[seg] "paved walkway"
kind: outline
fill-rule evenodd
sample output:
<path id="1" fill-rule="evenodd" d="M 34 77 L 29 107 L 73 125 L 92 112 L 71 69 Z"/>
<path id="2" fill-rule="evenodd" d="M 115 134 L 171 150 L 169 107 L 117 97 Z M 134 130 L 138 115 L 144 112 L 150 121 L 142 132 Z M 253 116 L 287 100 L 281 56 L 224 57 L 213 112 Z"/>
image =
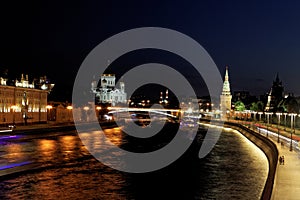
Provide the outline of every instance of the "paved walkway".
<path id="1" fill-rule="evenodd" d="M 272 196 L 272 200 L 300 200 L 300 152 L 295 150 L 290 151 L 290 142 L 277 143 L 277 137 L 269 137 L 277 147 L 280 156 L 284 156 L 284 161 L 285 159 L 284 165 L 278 162 L 278 163 L 274 185 Z M 284 131 L 283 129 L 280 129 L 280 134 L 288 138 L 290 138 L 289 130 Z M 276 125 L 272 127 L 268 127 L 268 130 L 278 134 L 278 130 Z M 263 125 L 259 127 L 266 129 Z M 293 139 L 297 139 L 294 136 Z"/>
<path id="2" fill-rule="evenodd" d="M 293 151 L 292 152 L 289 150 L 289 146 L 283 146 L 279 144 L 276 142 L 274 142 L 277 146 L 279 152 L 279 156 L 284 156 L 285 160 L 285 162 L 283 166 L 278 163 L 276 175 L 274 188 L 272 196 L 272 199 L 289 200 L 299 200 L 300 198 L 300 156 L 299 152 Z"/>
<path id="3" fill-rule="evenodd" d="M 290 144 L 285 142 L 282 144 L 277 142 L 277 137 L 269 137 L 277 147 L 280 156 L 284 156 L 285 163 L 282 166 L 278 161 L 278 163 L 274 185 L 272 196 L 272 200 L 300 200 L 300 152 L 295 150 L 290 151 Z M 291 129 L 287 127 L 286 129 L 284 126 L 279 126 L 279 134 L 285 137 L 290 138 Z M 268 127 L 264 124 L 260 124 L 256 123 L 255 125 L 264 129 L 267 129 L 277 134 L 278 130 L 277 125 L 268 126 Z M 300 141 L 300 130 L 296 129 L 294 134 L 293 130 L 293 140 L 297 140 Z M 242 123 L 246 126 L 253 128 L 253 123 Z M 234 120 L 229 120 L 237 123 L 241 123 L 240 121 Z M 264 135 L 266 134 L 261 134 Z"/>

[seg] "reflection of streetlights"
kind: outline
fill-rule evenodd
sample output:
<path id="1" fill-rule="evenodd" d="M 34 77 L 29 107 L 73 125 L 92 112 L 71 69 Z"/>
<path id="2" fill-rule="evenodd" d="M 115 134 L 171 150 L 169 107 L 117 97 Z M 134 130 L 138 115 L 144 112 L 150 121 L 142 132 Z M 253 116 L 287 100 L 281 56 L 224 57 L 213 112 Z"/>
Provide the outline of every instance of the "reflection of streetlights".
<path id="1" fill-rule="evenodd" d="M 15 112 L 18 107 L 16 105 L 12 105 L 11 108 L 13 111 L 13 125 L 15 125 Z"/>
<path id="2" fill-rule="evenodd" d="M 281 118 L 282 113 L 276 113 L 276 114 L 278 118 L 278 122 L 277 120 L 278 124 L 277 122 L 278 135 L 277 142 L 280 143 L 279 130 L 280 120 L 280 116 Z"/>
<path id="3" fill-rule="evenodd" d="M 291 136 L 290 145 L 290 151 L 294 150 L 293 149 L 292 143 L 293 129 L 293 127 L 295 132 L 295 127 L 294 122 L 295 124 L 295 117 L 298 115 L 294 113 L 292 113 L 288 115 L 291 117 L 291 134 L 290 138 Z"/>

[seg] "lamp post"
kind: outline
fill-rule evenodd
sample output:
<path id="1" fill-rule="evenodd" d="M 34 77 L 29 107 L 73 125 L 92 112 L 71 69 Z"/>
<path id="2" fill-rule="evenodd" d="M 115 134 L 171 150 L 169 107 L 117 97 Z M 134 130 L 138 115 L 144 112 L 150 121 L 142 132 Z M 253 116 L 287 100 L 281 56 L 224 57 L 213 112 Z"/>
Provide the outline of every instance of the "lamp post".
<path id="1" fill-rule="evenodd" d="M 294 113 L 290 113 L 289 115 L 291 118 L 291 133 L 290 138 L 291 136 L 290 145 L 290 151 L 293 151 L 292 139 L 293 133 L 293 127 L 295 132 L 295 125 L 294 127 L 295 117 L 298 115 Z"/>
<path id="2" fill-rule="evenodd" d="M 68 115 L 69 123 L 71 120 L 71 112 L 73 108 L 72 106 L 67 106 L 68 113 L 69 117 Z"/>
<path id="3" fill-rule="evenodd" d="M 255 124 L 257 120 L 256 118 L 256 114 L 259 112 L 254 111 L 253 114 L 253 130 L 255 130 Z"/>
<path id="4" fill-rule="evenodd" d="M 272 116 L 272 113 L 270 112 L 265 112 L 265 113 L 267 116 L 267 138 L 268 136 L 268 132 L 269 130 L 268 131 L 269 125 L 269 119 L 271 114 Z"/>
<path id="5" fill-rule="evenodd" d="M 47 105 L 46 107 L 47 111 L 47 119 L 48 117 L 47 121 L 50 121 L 51 119 L 51 115 L 50 111 L 53 107 L 51 105 Z"/>
<path id="6" fill-rule="evenodd" d="M 259 116 L 259 124 L 261 121 L 261 115 L 264 113 L 262 112 L 258 112 Z M 259 129 L 259 134 L 260 132 L 260 127 Z"/>
<path id="7" fill-rule="evenodd" d="M 85 110 L 86 118 L 86 122 L 90 121 L 88 120 L 89 118 L 88 117 L 88 113 L 89 107 L 87 106 L 86 105 L 83 109 Z"/>
<path id="8" fill-rule="evenodd" d="M 103 108 L 100 106 L 96 106 L 97 114 L 97 119 L 100 120 L 101 119 L 100 114 L 100 110 Z"/>
<path id="9" fill-rule="evenodd" d="M 17 106 L 16 105 L 12 105 L 11 108 L 13 111 L 13 125 L 15 125 L 15 112 L 17 108 Z"/>
<path id="10" fill-rule="evenodd" d="M 282 114 L 283 113 L 276 113 L 276 114 L 278 118 L 277 125 L 277 129 L 278 133 L 277 142 L 280 143 L 279 129 L 280 122 L 280 118 Z"/>
<path id="11" fill-rule="evenodd" d="M 288 114 L 287 113 L 283 113 L 283 114 L 285 117 L 285 123 L 284 130 L 286 130 L 287 122 L 287 120 L 286 119 Z"/>
<path id="12" fill-rule="evenodd" d="M 240 118 L 240 111 L 234 111 L 235 113 L 235 120 L 239 121 L 238 122 L 239 124 Z"/>
<path id="13" fill-rule="evenodd" d="M 258 112 L 259 116 L 259 121 L 261 121 L 261 115 L 264 113 L 262 112 Z"/>
<path id="14" fill-rule="evenodd" d="M 226 112 L 227 121 L 229 121 L 230 117 L 230 111 L 228 109 Z"/>

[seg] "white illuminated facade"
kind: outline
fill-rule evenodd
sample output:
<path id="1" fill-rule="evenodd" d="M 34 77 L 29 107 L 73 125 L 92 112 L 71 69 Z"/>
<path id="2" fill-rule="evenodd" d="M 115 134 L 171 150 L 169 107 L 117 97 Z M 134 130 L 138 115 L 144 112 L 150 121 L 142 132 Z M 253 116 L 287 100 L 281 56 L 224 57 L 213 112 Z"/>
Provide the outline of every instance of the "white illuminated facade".
<path id="1" fill-rule="evenodd" d="M 15 86 L 17 87 L 30 88 L 34 88 L 34 81 L 31 82 L 33 83 L 29 83 L 28 76 L 27 74 L 25 79 L 23 74 L 21 75 L 21 79 L 20 81 L 18 80 L 15 81 Z"/>
<path id="2" fill-rule="evenodd" d="M 109 103 L 113 106 L 114 106 L 119 103 L 126 103 L 127 101 L 127 95 L 125 91 L 125 84 L 124 82 L 120 82 L 119 86 L 121 87 L 117 88 L 115 84 L 115 79 L 116 79 L 114 74 L 102 74 L 100 79 L 100 83 L 101 83 L 100 87 L 97 87 L 97 83 L 95 80 L 92 84 L 92 90 L 96 97 L 96 103 Z"/>

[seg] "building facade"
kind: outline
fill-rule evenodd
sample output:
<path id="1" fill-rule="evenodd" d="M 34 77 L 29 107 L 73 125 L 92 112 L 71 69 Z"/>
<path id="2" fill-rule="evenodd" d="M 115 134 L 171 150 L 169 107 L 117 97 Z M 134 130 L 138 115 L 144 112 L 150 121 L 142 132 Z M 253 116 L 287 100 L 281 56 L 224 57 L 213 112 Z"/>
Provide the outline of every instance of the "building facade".
<path id="1" fill-rule="evenodd" d="M 232 96 L 230 90 L 229 76 L 228 71 L 228 67 L 226 67 L 225 76 L 223 86 L 222 94 L 220 96 L 220 109 L 223 113 L 223 114 L 227 112 L 227 111 L 231 111 L 231 104 Z"/>
<path id="2" fill-rule="evenodd" d="M 119 86 L 121 88 L 117 88 L 115 83 L 115 79 L 116 79 L 114 74 L 102 74 L 100 78 L 100 85 L 98 88 L 97 83 L 95 80 L 92 84 L 92 91 L 95 95 L 96 100 L 96 104 L 110 104 L 114 106 L 119 103 L 127 103 L 127 95 L 125 91 L 125 84 L 124 82 L 120 82 Z"/>
<path id="3" fill-rule="evenodd" d="M 46 110 L 47 102 L 47 97 L 49 93 L 54 86 L 54 84 L 50 84 L 46 81 L 46 77 L 41 78 L 36 84 L 33 80 L 30 84 L 29 82 L 27 74 L 25 79 L 23 75 L 22 75 L 20 80 L 13 81 L 14 84 L 8 85 L 7 83 L 7 79 L 1 78 L 0 79 L 0 125 L 15 124 L 40 123 L 47 122 L 47 108 Z"/>

